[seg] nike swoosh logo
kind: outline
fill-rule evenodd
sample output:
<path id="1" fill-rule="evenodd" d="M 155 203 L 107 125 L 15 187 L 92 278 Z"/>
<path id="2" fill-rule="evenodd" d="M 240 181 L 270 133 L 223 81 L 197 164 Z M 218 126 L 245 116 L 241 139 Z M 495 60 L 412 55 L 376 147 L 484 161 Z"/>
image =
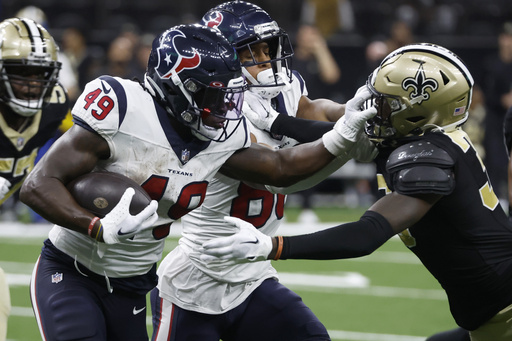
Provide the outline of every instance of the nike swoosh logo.
<path id="1" fill-rule="evenodd" d="M 104 93 L 107 94 L 111 91 L 111 89 L 107 89 L 105 86 L 104 82 L 102 80 L 101 83 L 103 90 Z"/>
<path id="2" fill-rule="evenodd" d="M 136 309 L 136 306 L 134 306 L 133 311 L 133 315 L 136 315 L 140 313 L 146 309 L 146 307 L 144 307 L 140 309 Z"/>
<path id="3" fill-rule="evenodd" d="M 259 241 L 255 236 L 255 240 L 253 241 L 246 241 L 241 243 L 247 243 L 258 244 L 259 242 Z"/>

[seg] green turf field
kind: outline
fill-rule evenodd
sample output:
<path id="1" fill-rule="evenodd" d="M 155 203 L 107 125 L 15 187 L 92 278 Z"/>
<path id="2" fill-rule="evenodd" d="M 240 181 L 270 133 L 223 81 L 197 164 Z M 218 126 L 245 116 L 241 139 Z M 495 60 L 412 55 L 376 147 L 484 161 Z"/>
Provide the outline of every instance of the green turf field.
<path id="1" fill-rule="evenodd" d="M 275 266 L 281 274 L 282 282 L 297 292 L 327 327 L 333 340 L 356 341 L 418 341 L 435 332 L 456 327 L 449 312 L 446 297 L 440 286 L 398 238 L 393 238 L 372 255 L 354 260 L 320 261 L 308 261 L 290 260 L 274 262 Z M 11 299 L 13 307 L 7 334 L 8 340 L 25 341 L 40 340 L 36 322 L 30 305 L 28 279 L 41 248 L 44 237 L 28 237 L 0 237 L 0 265 L 9 276 Z M 321 208 L 316 210 L 322 221 L 345 221 L 357 219 L 364 210 L 348 210 Z M 287 222 L 293 223 L 298 215 L 298 209 L 291 208 L 286 211 Z M 175 247 L 177 238 L 169 238 L 166 245 L 166 252 Z"/>

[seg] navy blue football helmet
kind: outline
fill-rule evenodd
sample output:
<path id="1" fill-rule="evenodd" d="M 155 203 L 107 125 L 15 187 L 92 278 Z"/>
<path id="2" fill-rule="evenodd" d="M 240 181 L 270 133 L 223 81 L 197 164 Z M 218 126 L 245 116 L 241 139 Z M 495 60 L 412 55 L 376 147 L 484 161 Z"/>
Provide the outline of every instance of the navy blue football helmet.
<path id="1" fill-rule="evenodd" d="M 292 80 L 291 61 L 293 54 L 293 50 L 288 36 L 269 15 L 266 11 L 254 4 L 242 1 L 231 1 L 219 5 L 208 11 L 202 18 L 202 24 L 219 30 L 238 51 L 245 49 L 251 51 L 251 45 L 263 42 L 267 42 L 269 46 L 270 61 L 273 69 L 269 72 L 261 72 L 256 80 L 243 68 L 244 74 L 250 82 L 251 91 L 259 92 L 263 97 L 270 98 L 275 97 L 284 87 L 289 85 Z M 253 63 L 244 63 L 244 66 L 251 66 L 269 62 L 269 61 L 257 62 L 253 55 Z"/>
<path id="2" fill-rule="evenodd" d="M 145 86 L 148 90 L 167 111 L 180 122 L 191 128 L 193 133 L 202 140 L 225 141 L 230 135 L 226 130 L 229 122 L 234 121 L 239 125 L 242 117 L 241 110 L 243 102 L 243 92 L 248 88 L 242 74 L 240 61 L 236 52 L 227 40 L 216 30 L 197 24 L 173 26 L 157 37 L 153 42 L 145 77 Z M 214 116 L 223 121 L 223 128 L 217 129 L 204 124 L 203 120 L 210 115 Z"/>

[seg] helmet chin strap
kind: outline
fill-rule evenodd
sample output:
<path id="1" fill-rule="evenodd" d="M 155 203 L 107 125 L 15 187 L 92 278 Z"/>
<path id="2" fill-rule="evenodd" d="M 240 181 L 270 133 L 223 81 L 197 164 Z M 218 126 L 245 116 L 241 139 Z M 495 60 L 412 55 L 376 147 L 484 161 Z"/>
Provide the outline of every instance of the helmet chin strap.
<path id="1" fill-rule="evenodd" d="M 198 125 L 197 129 L 191 128 L 191 131 L 193 135 L 197 138 L 202 141 L 208 141 L 212 140 L 217 137 L 219 133 L 219 129 L 207 126 L 203 123 L 202 118 L 198 118 Z"/>
<path id="2" fill-rule="evenodd" d="M 257 76 L 257 80 L 247 71 L 245 67 L 241 69 L 246 77 L 252 84 L 257 86 L 249 87 L 249 90 L 260 95 L 262 97 L 266 99 L 270 99 L 276 97 L 281 91 L 290 89 L 291 85 L 287 78 L 286 74 L 283 72 L 274 72 L 271 68 L 261 71 Z"/>

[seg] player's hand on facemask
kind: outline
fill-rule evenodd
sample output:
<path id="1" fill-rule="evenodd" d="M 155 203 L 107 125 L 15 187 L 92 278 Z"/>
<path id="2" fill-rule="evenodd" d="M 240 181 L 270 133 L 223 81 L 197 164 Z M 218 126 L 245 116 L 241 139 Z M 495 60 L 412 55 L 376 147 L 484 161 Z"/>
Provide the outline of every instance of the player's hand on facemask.
<path id="1" fill-rule="evenodd" d="M 362 109 L 362 104 L 366 101 L 371 98 L 371 93 L 365 85 L 364 87 L 359 88 L 354 97 L 346 103 L 345 114 L 338 120 L 333 129 L 333 130 L 326 133 L 322 137 L 325 148 L 334 155 L 339 156 L 345 153 L 349 153 L 358 139 L 358 135 L 364 133 L 363 130 L 366 121 L 376 115 L 377 110 L 374 106 L 367 109 Z"/>
<path id="2" fill-rule="evenodd" d="M 205 262 L 232 261 L 236 263 L 243 263 L 268 260 L 266 259 L 272 250 L 272 238 L 260 232 L 251 224 L 238 218 L 228 216 L 224 218 L 226 222 L 238 228 L 238 232 L 230 236 L 217 238 L 208 241 L 202 244 L 203 254 L 199 257 Z"/>
<path id="3" fill-rule="evenodd" d="M 92 236 L 101 241 L 101 237 L 106 244 L 115 244 L 132 237 L 138 232 L 154 225 L 158 218 L 157 211 L 158 205 L 157 201 L 152 200 L 149 205 L 136 215 L 131 215 L 129 211 L 130 204 L 135 193 L 134 188 L 127 188 L 119 202 L 104 218 L 100 219 L 101 226 L 99 227 L 99 231 Z"/>
<path id="4" fill-rule="evenodd" d="M 0 200 L 2 200 L 9 191 L 11 184 L 8 180 L 2 177 L 0 177 Z"/>
<path id="5" fill-rule="evenodd" d="M 375 145 L 368 137 L 363 131 L 358 136 L 356 142 L 353 146 L 348 153 L 348 156 L 353 159 L 360 162 L 369 162 L 373 161 L 378 154 L 378 150 Z"/>
<path id="6" fill-rule="evenodd" d="M 276 110 L 272 108 L 270 100 L 262 98 L 262 97 L 247 91 L 244 96 L 243 111 L 244 116 L 247 117 L 252 124 L 259 129 L 270 132 L 272 125 L 279 114 Z"/>

